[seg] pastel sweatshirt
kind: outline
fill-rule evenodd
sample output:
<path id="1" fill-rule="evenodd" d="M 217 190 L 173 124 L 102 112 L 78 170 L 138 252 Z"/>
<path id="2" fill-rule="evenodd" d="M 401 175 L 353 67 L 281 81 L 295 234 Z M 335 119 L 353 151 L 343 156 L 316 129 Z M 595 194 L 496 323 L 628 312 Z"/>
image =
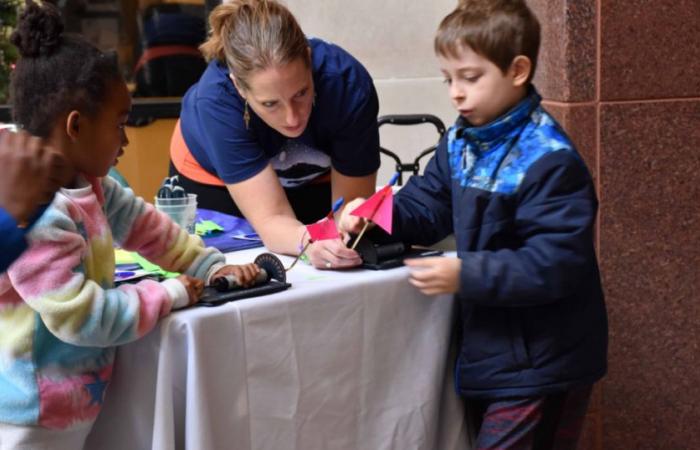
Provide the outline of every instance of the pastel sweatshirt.
<path id="1" fill-rule="evenodd" d="M 166 216 L 109 177 L 85 181 L 79 189 L 62 189 L 47 210 L 27 235 L 29 247 L 0 277 L 0 422 L 18 425 L 36 425 L 57 430 L 94 421 L 101 407 L 105 390 L 111 376 L 115 346 L 143 337 L 173 308 L 187 305 L 188 299 L 184 285 L 174 278 L 163 282 L 148 281 L 114 287 L 114 242 L 139 254 L 167 270 L 185 273 L 205 280 L 224 263 L 224 256 L 214 248 L 205 248 L 199 237 L 189 235 Z"/>

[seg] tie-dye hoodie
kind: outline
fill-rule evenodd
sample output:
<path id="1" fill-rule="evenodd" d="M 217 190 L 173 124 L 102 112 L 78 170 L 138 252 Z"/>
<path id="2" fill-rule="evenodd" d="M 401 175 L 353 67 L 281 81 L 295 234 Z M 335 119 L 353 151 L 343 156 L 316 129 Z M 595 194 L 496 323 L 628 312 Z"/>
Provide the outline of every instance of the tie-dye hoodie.
<path id="1" fill-rule="evenodd" d="M 170 313 L 171 309 L 187 305 L 188 299 L 184 285 L 174 278 L 165 282 L 147 281 L 114 287 L 114 242 L 139 254 L 168 270 L 185 273 L 205 280 L 224 263 L 224 255 L 212 248 L 205 248 L 199 237 L 189 235 L 161 213 L 110 178 L 86 180 L 80 188 L 60 191 L 47 211 L 28 234 L 29 248 L 0 278 L 0 422 L 19 425 L 35 425 L 55 429 L 63 429 L 93 421 L 100 410 L 105 390 L 111 375 L 115 346 L 138 339 L 150 331 L 160 318 Z"/>

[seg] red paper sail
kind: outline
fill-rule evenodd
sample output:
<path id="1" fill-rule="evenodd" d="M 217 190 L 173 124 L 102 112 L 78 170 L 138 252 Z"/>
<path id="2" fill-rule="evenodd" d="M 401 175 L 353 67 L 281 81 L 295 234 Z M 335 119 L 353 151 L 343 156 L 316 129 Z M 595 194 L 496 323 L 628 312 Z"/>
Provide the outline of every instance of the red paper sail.
<path id="1" fill-rule="evenodd" d="M 378 191 L 349 214 L 362 217 L 373 222 L 391 235 L 392 229 L 393 193 L 391 183 Z"/>
<path id="2" fill-rule="evenodd" d="M 340 196 L 334 203 L 331 210 L 326 217 L 312 224 L 305 225 L 310 237 L 310 242 L 315 241 L 340 238 L 334 219 L 334 215 L 340 208 L 344 202 L 344 198 Z"/>
<path id="3" fill-rule="evenodd" d="M 326 217 L 313 224 L 306 225 L 306 228 L 312 241 L 335 239 L 340 237 L 334 220 L 331 214 L 330 217 Z"/>

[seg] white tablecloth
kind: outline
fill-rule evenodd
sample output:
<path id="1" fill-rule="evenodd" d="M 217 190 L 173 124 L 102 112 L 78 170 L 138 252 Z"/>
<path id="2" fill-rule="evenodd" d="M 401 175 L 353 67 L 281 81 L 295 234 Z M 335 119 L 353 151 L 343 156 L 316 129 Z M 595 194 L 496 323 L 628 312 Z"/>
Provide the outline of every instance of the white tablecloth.
<path id="1" fill-rule="evenodd" d="M 177 312 L 162 321 L 159 327 L 143 339 L 118 349 L 114 376 L 101 413 L 88 440 L 86 449 L 163 449 L 348 450 L 352 449 L 443 450 L 468 448 L 462 404 L 454 392 L 450 348 L 451 325 L 455 311 L 451 297 L 425 297 L 408 283 L 406 267 L 387 271 L 319 271 L 301 263 L 288 274 L 292 287 L 285 292 L 231 303 L 211 308 L 199 307 Z M 263 250 L 255 249 L 227 255 L 230 262 L 250 262 Z M 292 258 L 281 257 L 286 266 Z"/>

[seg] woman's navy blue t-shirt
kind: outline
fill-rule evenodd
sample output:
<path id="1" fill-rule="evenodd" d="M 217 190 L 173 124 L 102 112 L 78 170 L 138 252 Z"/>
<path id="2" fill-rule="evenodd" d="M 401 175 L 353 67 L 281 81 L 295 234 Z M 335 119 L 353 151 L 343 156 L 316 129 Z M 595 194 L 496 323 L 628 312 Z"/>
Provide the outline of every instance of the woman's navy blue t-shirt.
<path id="1" fill-rule="evenodd" d="M 331 166 L 345 176 L 364 176 L 374 173 L 379 167 L 379 138 L 377 125 L 378 99 L 371 77 L 364 67 L 351 55 L 336 45 L 312 38 L 308 40 L 312 53 L 312 70 L 316 97 L 306 130 L 297 138 L 287 138 L 267 125 L 249 108 L 251 119 L 247 130 L 243 118 L 244 100 L 238 93 L 229 77 L 229 70 L 225 63 L 212 61 L 198 82 L 189 89 L 182 100 L 181 121 L 182 134 L 189 150 L 202 168 L 227 183 L 236 183 L 250 178 L 258 173 L 270 162 L 277 173 L 283 186 L 292 187 L 304 184 L 329 171 Z"/>

